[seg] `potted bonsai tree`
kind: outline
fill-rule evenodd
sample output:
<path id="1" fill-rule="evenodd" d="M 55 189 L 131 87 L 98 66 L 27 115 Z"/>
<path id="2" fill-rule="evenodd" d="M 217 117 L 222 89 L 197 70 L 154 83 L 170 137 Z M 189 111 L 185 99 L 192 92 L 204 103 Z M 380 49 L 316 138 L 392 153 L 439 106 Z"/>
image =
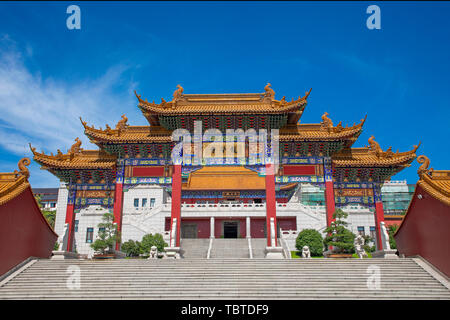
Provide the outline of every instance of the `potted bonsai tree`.
<path id="1" fill-rule="evenodd" d="M 333 215 L 333 221 L 323 232 L 327 234 L 323 242 L 328 249 L 331 245 L 332 247 L 331 253 L 329 253 L 328 257 L 333 258 L 351 258 L 354 250 L 354 243 L 353 245 L 355 235 L 345 227 L 349 224 L 344 220 L 349 215 L 340 209 L 336 209 Z"/>
<path id="2" fill-rule="evenodd" d="M 103 222 L 98 224 L 99 232 L 96 240 L 91 244 L 91 248 L 95 250 L 94 258 L 115 258 L 115 253 L 114 249 L 116 242 L 120 242 L 120 238 L 118 230 L 117 225 L 113 223 L 114 219 L 114 215 L 108 212 L 103 215 Z"/>

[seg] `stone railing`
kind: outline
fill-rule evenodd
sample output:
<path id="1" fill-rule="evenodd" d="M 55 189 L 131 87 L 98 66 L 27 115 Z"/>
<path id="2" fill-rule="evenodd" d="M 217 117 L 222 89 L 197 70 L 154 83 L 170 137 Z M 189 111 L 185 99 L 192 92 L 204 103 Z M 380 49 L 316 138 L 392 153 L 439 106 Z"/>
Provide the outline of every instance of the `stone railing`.
<path id="1" fill-rule="evenodd" d="M 181 209 L 184 211 L 235 211 L 245 210 L 262 211 L 266 210 L 266 204 L 262 203 L 261 204 L 255 203 L 233 203 L 227 204 L 219 203 L 213 204 L 215 203 L 207 204 L 181 204 Z M 306 206 L 300 203 L 287 203 L 277 203 L 276 205 L 277 211 L 305 211 L 314 214 L 325 213 L 325 206 Z M 163 205 L 163 210 L 171 210 L 171 206 L 172 205 L 168 204 Z"/>

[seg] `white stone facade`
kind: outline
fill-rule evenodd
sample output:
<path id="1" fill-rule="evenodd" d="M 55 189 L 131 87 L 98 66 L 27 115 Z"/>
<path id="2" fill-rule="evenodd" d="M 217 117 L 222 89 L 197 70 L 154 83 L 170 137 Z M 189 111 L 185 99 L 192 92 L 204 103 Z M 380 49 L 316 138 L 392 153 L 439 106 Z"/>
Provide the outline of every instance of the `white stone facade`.
<path id="1" fill-rule="evenodd" d="M 168 232 L 165 232 L 165 220 L 171 216 L 171 207 L 170 198 L 165 190 L 159 185 L 138 185 L 124 191 L 122 227 L 122 243 L 131 240 L 141 240 L 144 235 L 150 233 L 162 233 L 168 243 Z M 298 202 L 298 197 L 293 197 L 289 203 L 277 203 L 277 216 L 284 217 L 296 217 L 296 224 L 297 230 L 292 231 L 282 230 L 282 235 L 289 249 L 295 250 L 295 238 L 299 231 L 312 228 L 322 232 L 326 226 L 326 210 L 324 206 L 306 206 Z M 236 203 L 222 204 L 181 204 L 182 217 L 200 218 L 213 217 L 266 217 L 266 211 L 265 204 L 252 204 Z M 86 239 L 88 227 L 93 229 L 93 242 L 96 238 L 98 233 L 98 225 L 102 220 L 102 215 L 109 210 L 98 206 L 91 205 L 76 213 L 77 227 L 74 246 L 78 253 L 92 255 L 93 251 Z M 374 227 L 374 212 L 365 207 L 359 206 L 350 206 L 343 208 L 349 215 L 347 219 L 349 229 L 357 235 L 359 227 L 364 227 L 365 234 L 370 234 L 370 227 Z M 58 234 L 62 232 L 65 219 L 68 193 L 66 187 L 61 185 L 58 197 L 58 206 L 55 229 Z"/>

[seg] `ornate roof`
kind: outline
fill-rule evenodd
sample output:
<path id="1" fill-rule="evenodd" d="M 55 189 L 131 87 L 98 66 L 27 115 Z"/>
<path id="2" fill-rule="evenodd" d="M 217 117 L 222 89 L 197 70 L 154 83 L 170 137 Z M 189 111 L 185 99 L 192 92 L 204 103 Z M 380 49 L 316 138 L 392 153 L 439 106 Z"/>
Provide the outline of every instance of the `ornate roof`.
<path id="1" fill-rule="evenodd" d="M 284 97 L 280 100 L 275 100 L 275 93 L 270 87 L 269 83 L 265 88 L 265 93 L 229 94 L 183 94 L 184 89 L 179 84 L 172 100 L 168 102 L 163 99 L 161 103 L 149 102 L 143 99 L 135 92 L 139 102 L 139 106 L 144 113 L 150 114 L 167 115 L 206 114 L 255 113 L 285 113 L 298 111 L 302 106 L 306 105 L 308 96 L 311 90 L 302 97 L 288 102 Z"/>
<path id="2" fill-rule="evenodd" d="M 106 129 L 97 129 L 93 126 L 90 126 L 80 118 L 85 129 L 85 133 L 94 144 L 109 143 L 165 143 L 172 142 L 171 133 L 170 131 L 161 126 L 130 126 L 126 125 L 121 128 L 112 129 L 107 125 Z M 289 124 L 280 129 L 279 136 L 281 142 L 288 141 L 292 141 L 313 140 L 317 141 L 332 140 L 351 140 L 350 146 L 355 141 L 362 131 L 362 128 L 366 119 L 366 117 L 359 122 L 350 127 L 342 127 L 341 121 L 337 126 L 333 126 L 332 122 L 325 122 L 314 124 Z"/>
<path id="3" fill-rule="evenodd" d="M 26 168 L 31 162 L 29 158 L 23 158 L 18 162 L 18 166 L 20 171 L 15 170 L 13 173 L 0 173 L 0 205 L 2 205 L 13 199 L 19 195 L 29 187 L 31 186 L 28 181 L 29 173 L 28 168 Z"/>
<path id="4" fill-rule="evenodd" d="M 206 166 L 189 174 L 188 182 L 182 185 L 182 190 L 258 190 L 265 189 L 265 178 L 258 175 L 258 173 L 244 167 L 236 166 Z"/>
<path id="5" fill-rule="evenodd" d="M 426 191 L 433 197 L 438 200 L 450 206 L 450 170 L 440 170 L 428 169 L 430 161 L 426 156 L 422 155 L 417 158 L 418 162 L 422 164 L 418 170 L 418 174 L 420 178 L 416 185 L 423 187 L 422 188 Z"/>
<path id="6" fill-rule="evenodd" d="M 80 118 L 81 121 L 85 129 L 86 136 L 88 136 L 92 143 L 99 144 L 106 142 L 115 143 L 163 143 L 172 142 L 171 136 L 171 132 L 161 126 L 130 126 L 126 125 L 121 128 L 111 129 L 107 124 L 105 129 L 97 129 L 93 126 L 89 126 Z"/>
<path id="7" fill-rule="evenodd" d="M 280 129 L 280 141 L 293 140 L 339 140 L 353 138 L 354 142 L 362 131 L 363 126 L 367 117 L 361 120 L 359 124 L 354 124 L 350 127 L 343 127 L 341 121 L 337 126 L 333 126 L 332 121 L 327 117 L 328 113 L 326 113 L 322 116 L 323 122 L 316 124 L 299 124 L 301 125 L 293 124 L 287 125 Z"/>
<path id="8" fill-rule="evenodd" d="M 42 169 L 113 169 L 116 164 L 116 156 L 108 154 L 102 150 L 84 150 L 80 147 L 82 142 L 76 137 L 75 144 L 69 149 L 68 153 L 64 154 L 58 149 L 56 155 L 51 154 L 47 155 L 43 152 L 39 153 L 30 144 L 30 148 L 33 153 L 34 157 L 33 159 L 42 165 Z"/>
<path id="9" fill-rule="evenodd" d="M 406 152 L 392 152 L 391 147 L 390 147 L 385 151 L 382 150 L 378 143 L 374 141 L 373 136 L 369 138 L 369 147 L 355 148 L 346 148 L 332 156 L 332 162 L 335 167 L 371 167 L 394 166 L 401 166 L 405 167 L 410 165 L 410 164 L 416 157 L 416 151 L 420 145 L 420 143 L 411 150 Z"/>

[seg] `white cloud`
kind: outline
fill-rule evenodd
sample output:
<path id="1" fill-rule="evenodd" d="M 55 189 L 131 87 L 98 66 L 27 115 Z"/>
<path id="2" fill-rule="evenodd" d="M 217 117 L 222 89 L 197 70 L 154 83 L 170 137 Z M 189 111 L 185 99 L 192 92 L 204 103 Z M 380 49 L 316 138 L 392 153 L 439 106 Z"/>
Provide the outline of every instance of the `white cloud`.
<path id="1" fill-rule="evenodd" d="M 130 68 L 124 65 L 117 65 L 110 68 L 98 79 L 87 79 L 78 83 L 73 83 L 62 81 L 57 81 L 52 78 L 43 78 L 39 72 L 33 72 L 26 67 L 26 59 L 32 59 L 33 48 L 28 45 L 21 51 L 15 42 L 6 35 L 2 35 L 0 39 L 0 137 L 0 148 L 4 149 L 17 156 L 32 155 L 28 148 L 29 141 L 38 151 L 43 150 L 56 153 L 57 148 L 64 152 L 72 145 L 75 138 L 79 137 L 83 143 L 82 147 L 86 149 L 96 149 L 97 147 L 91 144 L 83 132 L 83 128 L 79 120 L 80 115 L 89 124 L 94 124 L 98 127 L 108 123 L 113 126 L 120 119 L 120 115 L 127 111 L 137 112 L 137 108 L 133 110 L 136 105 L 136 100 L 132 91 L 136 87 L 136 83 L 126 79 L 125 74 Z M 52 178 L 48 173 L 40 172 L 37 176 Z"/>

